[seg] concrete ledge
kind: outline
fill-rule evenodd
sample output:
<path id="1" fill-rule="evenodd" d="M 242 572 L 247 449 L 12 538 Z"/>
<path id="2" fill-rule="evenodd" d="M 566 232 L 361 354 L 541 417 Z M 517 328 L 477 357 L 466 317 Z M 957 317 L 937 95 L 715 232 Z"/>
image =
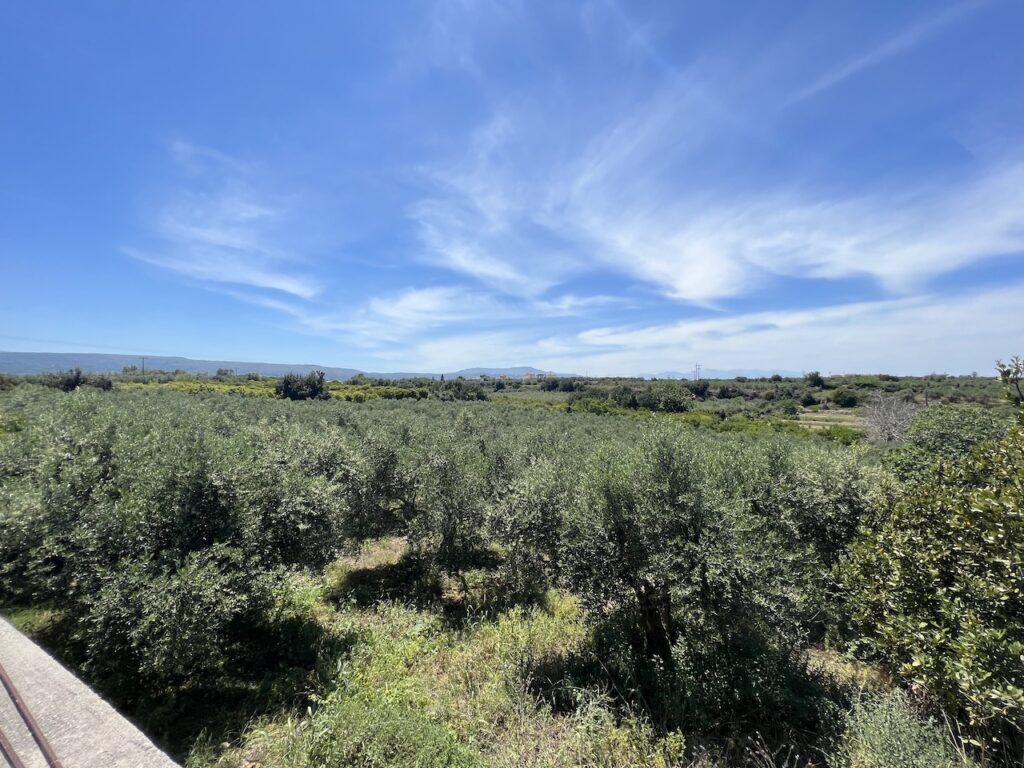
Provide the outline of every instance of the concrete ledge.
<path id="1" fill-rule="evenodd" d="M 140 731 L 86 685 L 5 620 L 0 617 L 0 661 L 58 757 L 66 768 L 178 768 L 177 764 L 161 751 Z M 27 768 L 47 768 L 46 762 L 6 692 L 0 687 L 0 726 Z"/>

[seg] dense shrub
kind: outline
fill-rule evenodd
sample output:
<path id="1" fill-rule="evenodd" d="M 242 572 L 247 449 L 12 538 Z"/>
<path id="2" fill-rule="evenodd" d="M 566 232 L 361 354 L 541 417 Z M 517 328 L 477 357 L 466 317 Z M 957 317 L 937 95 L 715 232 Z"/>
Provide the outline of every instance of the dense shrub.
<path id="1" fill-rule="evenodd" d="M 265 606 L 266 594 L 261 594 L 262 581 L 248 573 L 240 553 L 220 546 L 191 554 L 173 570 L 157 569 L 147 562 L 133 562 L 107 574 L 98 593 L 87 601 L 83 634 L 88 650 L 87 669 L 111 691 L 128 701 L 149 699 L 152 693 L 170 691 L 192 684 L 213 685 L 221 676 L 239 638 L 232 633 L 232 625 L 245 613 L 258 614 Z"/>
<path id="2" fill-rule="evenodd" d="M 738 722 L 766 724 L 783 710 L 805 726 L 815 719 L 813 686 L 794 653 L 802 641 L 803 594 L 800 587 L 808 578 L 808 559 L 792 547 L 791 534 L 777 517 L 752 514 L 749 494 L 773 473 L 771 453 L 750 448 L 729 452 L 672 434 L 654 432 L 632 449 L 608 446 L 595 455 L 582 482 L 582 490 L 567 518 L 562 547 L 563 578 L 595 615 L 624 630 L 620 640 L 606 630 L 600 654 L 626 689 L 637 688 L 639 700 L 657 720 L 673 726 L 707 728 L 738 717 Z M 631 660 L 630 646 L 638 650 Z"/>
<path id="3" fill-rule="evenodd" d="M 757 514 L 787 528 L 796 544 L 809 547 L 821 567 L 820 572 L 825 573 L 843 556 L 859 527 L 874 525 L 891 503 L 895 491 L 883 473 L 869 467 L 859 451 L 844 450 L 791 451 L 775 454 L 770 473 L 764 477 L 753 500 L 753 507 Z"/>
<path id="4" fill-rule="evenodd" d="M 102 687 L 133 703 L 158 700 L 201 679 L 211 687 L 224 667 L 257 658 L 248 646 L 260 626 L 270 627 L 267 581 L 280 566 L 320 567 L 337 551 L 344 506 L 334 484 L 341 462 L 332 443 L 307 436 L 299 447 L 288 430 L 252 430 L 189 399 L 101 394 L 80 389 L 51 401 L 36 415 L 33 428 L 17 435 L 33 461 L 31 469 L 5 462 L 0 469 L 21 477 L 2 483 L 0 525 L 0 600 L 44 602 L 59 608 L 73 628 L 68 640 L 81 645 L 84 666 Z"/>
<path id="5" fill-rule="evenodd" d="M 718 403 L 723 417 L 698 411 L 670 416 L 631 413 L 609 397 L 614 387 L 569 392 L 567 411 L 460 400 L 371 398 L 367 402 L 260 400 L 201 390 L 58 391 L 25 384 L 3 394 L 0 405 L 0 604 L 45 605 L 59 615 L 74 660 L 98 684 L 152 723 L 158 710 L 180 718 L 199 690 L 213 703 L 240 690 L 284 691 L 288 706 L 304 709 L 311 691 L 320 706 L 294 730 L 295 765 L 457 762 L 479 758 L 481 723 L 496 723 L 487 738 L 537 718 L 538 731 L 521 731 L 521 763 L 536 758 L 536 739 L 572 737 L 566 764 L 681 763 L 682 731 L 737 744 L 755 728 L 770 730 L 770 741 L 824 739 L 827 687 L 803 662 L 807 639 L 835 604 L 828 574 L 863 528 L 894 559 L 911 550 L 954 585 L 968 567 L 964 591 L 981 590 L 985 614 L 971 626 L 1020 608 L 1004 580 L 983 582 L 1014 557 L 1011 544 L 984 542 L 996 560 L 983 560 L 981 539 L 932 522 L 965 514 L 984 521 L 985 537 L 997 536 L 995 505 L 1020 504 L 1006 471 L 975 467 L 903 502 L 889 518 L 896 487 L 870 453 L 822 440 L 788 421 L 783 428 L 747 417 L 745 395 Z M 888 660 L 894 628 L 876 637 L 872 623 L 905 598 L 872 604 L 870 595 L 904 588 L 884 558 L 871 563 L 859 549 L 842 581 L 857 621 L 843 629 L 865 633 L 867 651 Z M 555 653 L 502 635 L 513 625 L 539 631 L 566 602 L 577 607 L 559 629 L 574 638 Z M 639 407 L 648 395 L 661 411 L 680 392 L 686 408 L 695 403 L 684 384 L 622 382 Z M 361 611 L 344 658 L 318 645 L 343 611 Z M 400 622 L 408 636 L 400 647 L 365 639 L 366 623 Z M 991 634 L 974 635 L 989 660 L 1010 664 Z M 393 560 L 351 564 L 374 546 L 395 554 Z M 515 602 L 536 605 L 526 625 L 522 609 L 501 613 Z M 946 496 L 942 514 L 914 511 Z M 462 657 L 462 643 L 471 636 L 480 657 Z M 267 684 L 262 676 L 290 670 L 286 683 Z M 909 553 L 899 578 L 915 578 Z M 951 555 L 929 559 L 942 543 L 953 548 Z M 442 680 L 444 699 L 422 682 Z M 955 620 L 942 612 L 939 635 Z M 948 646 L 923 649 L 938 659 Z M 423 658 L 441 670 L 430 679 Z"/>
<path id="6" fill-rule="evenodd" d="M 435 388 L 435 394 L 438 399 L 445 401 L 471 401 L 476 400 L 480 401 L 488 399 L 488 393 L 482 383 L 475 381 L 469 381 L 462 378 L 443 382 Z"/>
<path id="7" fill-rule="evenodd" d="M 825 380 L 818 371 L 812 371 L 805 374 L 804 379 L 808 386 L 820 389 L 824 388 L 826 384 Z"/>
<path id="8" fill-rule="evenodd" d="M 292 400 L 328 399 L 330 395 L 325 379 L 325 373 L 321 371 L 312 371 L 305 375 L 290 373 L 281 378 L 275 386 L 275 390 L 278 396 Z"/>
<path id="9" fill-rule="evenodd" d="M 404 533 L 406 524 L 414 517 L 415 480 L 411 470 L 402 458 L 399 443 L 403 438 L 408 439 L 408 430 L 401 430 L 395 434 L 372 433 L 364 438 L 362 450 L 354 457 L 344 489 L 348 506 L 348 514 L 345 520 L 347 538 L 360 541 L 389 534 Z"/>
<path id="10" fill-rule="evenodd" d="M 63 372 L 46 374 L 30 378 L 42 384 L 65 392 L 69 392 L 83 386 L 89 386 L 103 390 L 112 390 L 113 383 L 109 376 L 83 373 L 80 367 Z"/>
<path id="11" fill-rule="evenodd" d="M 482 472 L 477 469 L 479 454 L 452 434 L 448 434 L 428 453 L 419 478 L 418 508 L 410 533 L 412 542 L 420 551 L 446 570 L 455 571 L 468 564 L 484 545 L 484 492 Z"/>
<path id="12" fill-rule="evenodd" d="M 1013 421 L 992 410 L 972 405 L 935 405 L 917 412 L 909 425 L 903 444 L 886 455 L 886 462 L 903 480 L 918 480 L 924 478 L 932 464 L 942 462 L 949 466 L 953 466 L 967 458 L 975 444 L 982 441 L 998 439 L 1004 435 Z"/>
<path id="13" fill-rule="evenodd" d="M 840 408 L 848 408 L 857 407 L 859 400 L 858 395 L 852 390 L 844 387 L 840 387 L 833 392 L 831 396 L 832 402 Z"/>
<path id="14" fill-rule="evenodd" d="M 981 444 L 961 467 L 937 466 L 929 477 L 911 490 L 880 529 L 868 532 L 854 547 L 852 559 L 840 570 L 859 649 L 883 660 L 909 680 L 916 681 L 954 713 L 964 711 L 973 725 L 999 730 L 1024 730 L 1024 575 L 1021 544 L 1024 539 L 1024 427 L 1016 427 L 1000 442 Z"/>
<path id="15" fill-rule="evenodd" d="M 499 543 L 505 552 L 502 562 L 505 585 L 515 597 L 526 598 L 542 594 L 549 585 L 557 580 L 559 572 L 559 551 L 564 511 L 570 503 L 570 485 L 557 463 L 545 457 L 536 457 L 528 460 L 523 467 L 509 478 L 487 513 L 488 534 L 491 540 Z"/>

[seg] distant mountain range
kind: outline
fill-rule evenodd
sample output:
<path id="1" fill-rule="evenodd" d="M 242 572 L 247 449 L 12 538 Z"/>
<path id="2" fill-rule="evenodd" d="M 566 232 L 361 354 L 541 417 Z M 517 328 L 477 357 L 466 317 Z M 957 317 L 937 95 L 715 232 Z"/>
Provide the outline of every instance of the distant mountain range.
<path id="1" fill-rule="evenodd" d="M 803 376 L 803 372 L 789 371 L 776 369 L 768 370 L 746 369 L 710 369 L 700 368 L 700 379 L 732 379 L 739 376 L 750 378 L 765 378 L 776 374 L 788 378 L 798 378 Z M 695 379 L 695 371 L 686 372 L 666 371 L 661 373 L 651 374 L 641 374 L 643 378 L 670 379 Z"/>
<path id="2" fill-rule="evenodd" d="M 171 356 L 146 356 L 96 353 L 0 352 L 0 373 L 24 375 L 61 371 L 77 368 L 89 373 L 117 373 L 130 366 L 142 367 L 144 361 L 146 369 L 169 371 L 184 371 L 197 374 L 214 374 L 220 369 L 231 369 L 237 374 L 257 373 L 263 376 L 278 377 L 290 372 L 303 374 L 316 370 L 323 370 L 329 380 L 346 380 L 361 373 L 369 377 L 389 379 L 457 377 L 477 378 L 481 376 L 519 378 L 551 372 L 528 366 L 498 368 L 476 367 L 447 372 L 368 372 L 350 368 L 310 364 L 288 364 L 218 360 L 205 360 Z M 802 372 L 779 370 L 734 369 L 707 369 L 701 368 L 701 379 L 732 379 L 738 376 L 758 378 L 779 374 L 785 377 L 801 377 Z M 675 379 L 694 379 L 694 372 L 665 371 L 655 374 L 639 374 L 640 378 Z M 575 377 L 579 374 L 557 373 L 561 377 Z"/>
<path id="3" fill-rule="evenodd" d="M 455 377 L 476 378 L 481 376 L 522 378 L 530 374 L 539 375 L 546 372 L 529 366 L 502 368 L 469 368 L 445 373 L 399 372 L 386 373 L 361 371 L 356 369 L 309 364 L 286 364 L 216 360 L 200 360 L 181 357 L 82 353 L 5 352 L 0 350 L 0 373 L 25 375 L 61 371 L 77 368 L 89 373 L 117 373 L 130 366 L 153 370 L 184 371 L 191 373 L 214 374 L 220 369 L 231 369 L 237 374 L 256 373 L 265 376 L 281 376 L 290 372 L 303 374 L 316 370 L 324 371 L 328 379 L 345 380 L 362 373 L 370 377 L 390 379 Z M 561 376 L 572 376 L 575 374 L 557 374 Z"/>

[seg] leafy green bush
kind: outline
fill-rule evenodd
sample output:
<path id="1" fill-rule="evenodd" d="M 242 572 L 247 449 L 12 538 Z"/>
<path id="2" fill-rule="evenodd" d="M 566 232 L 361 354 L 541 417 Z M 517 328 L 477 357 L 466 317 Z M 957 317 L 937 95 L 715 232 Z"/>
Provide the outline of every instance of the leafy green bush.
<path id="1" fill-rule="evenodd" d="M 857 407 L 859 400 L 857 393 L 844 387 L 840 387 L 833 392 L 831 396 L 832 402 L 840 408 L 848 408 Z"/>
<path id="2" fill-rule="evenodd" d="M 328 399 L 330 395 L 323 371 L 312 371 L 305 375 L 288 373 L 277 382 L 275 389 L 278 397 L 286 398 L 291 400 Z"/>
<path id="3" fill-rule="evenodd" d="M 419 478 L 418 510 L 410 528 L 410 537 L 415 547 L 442 568 L 454 572 L 469 564 L 484 545 L 484 494 L 482 484 L 482 472 L 475 470 L 480 455 L 450 434 L 429 452 Z"/>
<path id="4" fill-rule="evenodd" d="M 83 386 L 89 386 L 104 390 L 110 390 L 113 386 L 112 380 L 107 376 L 83 373 L 79 367 L 65 372 L 45 374 L 30 378 L 46 386 L 58 389 L 65 392 L 69 392 Z"/>
<path id="5" fill-rule="evenodd" d="M 541 457 L 532 459 L 510 478 L 498 497 L 488 510 L 487 518 L 488 532 L 492 541 L 499 542 L 504 551 L 501 566 L 506 587 L 517 598 L 527 598 L 541 594 L 557 577 L 559 570 L 559 549 L 564 511 L 569 502 L 569 488 L 556 463 L 549 459 Z"/>
<path id="6" fill-rule="evenodd" d="M 633 449 L 606 447 L 595 456 L 582 479 L 582 489 L 567 518 L 562 540 L 563 579 L 595 616 L 605 618 L 599 656 L 624 690 L 637 690 L 641 705 L 667 726 L 708 728 L 723 723 L 766 724 L 783 712 L 807 726 L 819 716 L 813 703 L 820 692 L 794 654 L 802 639 L 803 583 L 809 578 L 808 559 L 793 545 L 787 524 L 776 515 L 756 515 L 750 507 L 750 496 L 774 474 L 772 450 L 745 449 L 719 452 L 705 443 L 667 433 L 651 432 Z"/>
<path id="7" fill-rule="evenodd" d="M 855 636 L 862 651 L 876 655 L 908 679 L 917 682 L 953 712 L 964 712 L 973 726 L 1024 731 L 1024 569 L 1021 558 L 1024 535 L 1024 427 L 1017 426 L 1000 442 L 981 444 L 960 468 L 936 467 L 929 478 L 911 490 L 880 529 L 868 532 L 853 548 L 852 558 L 840 571 Z"/>
<path id="8" fill-rule="evenodd" d="M 953 465 L 968 457 L 974 445 L 981 441 L 998 439 L 1004 435 L 1013 422 L 990 409 L 970 405 L 938 405 L 917 411 L 907 431 L 906 439 L 899 447 L 886 455 L 886 462 L 904 480 L 919 480 L 925 477 L 930 467 L 938 461 Z"/>
<path id="9" fill-rule="evenodd" d="M 0 600 L 50 603 L 60 609 L 73 628 L 67 643 L 81 646 L 82 660 L 93 680 L 128 703 L 174 696 L 174 690 L 206 679 L 210 684 L 226 666 L 243 666 L 254 657 L 247 641 L 272 625 L 266 583 L 281 566 L 320 567 L 337 552 L 344 505 L 336 484 L 344 462 L 336 443 L 306 434 L 300 446 L 287 428 L 251 430 L 193 400 L 169 393 L 165 396 L 107 395 L 80 389 L 46 403 L 24 436 L 34 466 L 4 465 L 19 476 L 0 487 L 4 510 L 0 517 L 0 568 L 3 574 Z"/>
<path id="10" fill-rule="evenodd" d="M 808 386 L 820 389 L 824 388 L 826 384 L 825 380 L 818 371 L 812 371 L 805 374 L 804 378 Z"/>
<path id="11" fill-rule="evenodd" d="M 87 601 L 83 632 L 89 655 L 87 667 L 110 690 L 129 700 L 144 698 L 191 684 L 213 685 L 230 659 L 231 646 L 239 641 L 231 633 L 231 626 L 244 612 L 258 612 L 261 607 L 260 582 L 247 573 L 239 553 L 220 546 L 190 556 L 174 570 L 155 571 L 147 562 L 134 563 L 105 575 L 103 588 Z"/>

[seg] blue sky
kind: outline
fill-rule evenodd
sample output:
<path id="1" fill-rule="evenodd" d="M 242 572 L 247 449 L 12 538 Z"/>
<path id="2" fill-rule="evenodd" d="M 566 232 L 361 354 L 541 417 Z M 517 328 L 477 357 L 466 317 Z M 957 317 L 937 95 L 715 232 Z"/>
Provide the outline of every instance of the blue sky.
<path id="1" fill-rule="evenodd" d="M 434 370 L 523 364 L 589 374 L 635 374 L 705 367 L 909 373 L 991 371 L 994 358 L 1024 351 L 1024 4 L 1016 2 L 589 2 L 57 3 L 35 0 L 0 7 L 0 267 L 0 349 L 116 352 L 351 366 L 369 370 Z"/>

